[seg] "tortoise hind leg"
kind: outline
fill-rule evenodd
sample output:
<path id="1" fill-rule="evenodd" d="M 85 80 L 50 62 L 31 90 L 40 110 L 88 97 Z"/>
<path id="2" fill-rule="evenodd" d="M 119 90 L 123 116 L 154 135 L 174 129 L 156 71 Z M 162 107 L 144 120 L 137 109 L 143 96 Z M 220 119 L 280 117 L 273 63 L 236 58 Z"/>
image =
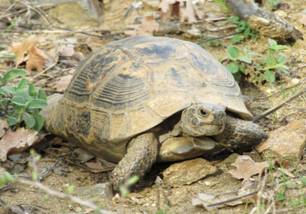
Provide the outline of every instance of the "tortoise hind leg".
<path id="1" fill-rule="evenodd" d="M 126 155 L 123 157 L 113 171 L 110 179 L 113 186 L 114 190 L 119 190 L 119 186 L 125 182 L 129 178 L 134 175 L 141 177 L 148 171 L 155 162 L 157 158 L 158 148 L 158 142 L 156 138 L 153 133 L 144 133 L 131 140 L 128 147 Z"/>

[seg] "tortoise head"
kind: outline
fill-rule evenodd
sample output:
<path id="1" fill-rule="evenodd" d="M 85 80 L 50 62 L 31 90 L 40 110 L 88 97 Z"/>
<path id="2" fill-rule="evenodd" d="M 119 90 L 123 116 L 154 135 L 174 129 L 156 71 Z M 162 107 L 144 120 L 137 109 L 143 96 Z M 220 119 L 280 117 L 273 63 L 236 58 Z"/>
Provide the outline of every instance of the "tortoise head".
<path id="1" fill-rule="evenodd" d="M 182 111 L 180 126 L 184 134 L 195 137 L 200 136 L 212 136 L 220 134 L 224 130 L 226 119 L 225 107 L 221 105 L 206 103 L 197 103 L 193 104 Z"/>

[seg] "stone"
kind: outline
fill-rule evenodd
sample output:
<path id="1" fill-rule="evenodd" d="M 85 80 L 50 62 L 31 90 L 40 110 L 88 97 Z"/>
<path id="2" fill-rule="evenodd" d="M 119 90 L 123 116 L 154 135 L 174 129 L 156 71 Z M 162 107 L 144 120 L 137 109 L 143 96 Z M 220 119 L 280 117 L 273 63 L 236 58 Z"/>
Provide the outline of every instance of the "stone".
<path id="1" fill-rule="evenodd" d="M 165 184 L 174 187 L 178 187 L 184 185 L 188 185 L 193 183 L 204 178 L 209 175 L 213 174 L 217 172 L 217 168 L 208 161 L 204 159 L 200 158 L 196 158 L 198 159 L 194 159 L 185 161 L 178 163 L 173 164 L 169 167 L 163 172 L 163 180 Z"/>
<path id="2" fill-rule="evenodd" d="M 78 188 L 75 192 L 80 198 L 93 201 L 93 202 L 97 201 L 101 201 L 101 199 L 107 199 L 111 200 L 113 196 L 113 192 L 111 183 L 107 182 L 103 183 L 99 183 L 94 185 L 86 186 Z"/>
<path id="3" fill-rule="evenodd" d="M 306 145 L 306 122 L 305 118 L 300 120 L 295 120 L 288 123 L 288 124 L 270 132 L 268 139 L 263 142 L 256 147 L 257 151 L 262 154 L 265 159 L 280 158 L 288 160 L 294 160 L 292 161 L 300 160 L 303 154 L 304 149 Z"/>

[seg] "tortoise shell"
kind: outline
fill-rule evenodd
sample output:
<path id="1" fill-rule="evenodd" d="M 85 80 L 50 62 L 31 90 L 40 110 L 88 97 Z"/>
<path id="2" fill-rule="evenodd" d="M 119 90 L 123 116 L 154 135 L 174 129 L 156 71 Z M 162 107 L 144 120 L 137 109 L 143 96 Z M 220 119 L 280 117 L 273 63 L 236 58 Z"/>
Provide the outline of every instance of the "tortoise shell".
<path id="1" fill-rule="evenodd" d="M 225 106 L 227 110 L 236 113 L 245 119 L 253 117 L 245 106 L 240 90 L 231 73 L 207 52 L 199 46 L 190 42 L 170 38 L 145 36 L 136 36 L 110 43 L 97 52 L 93 54 L 80 65 L 61 102 L 65 113 L 65 128 L 69 134 L 87 143 L 102 142 L 120 142 L 145 131 L 159 124 L 170 116 L 180 111 L 193 103 L 204 102 L 216 103 Z"/>

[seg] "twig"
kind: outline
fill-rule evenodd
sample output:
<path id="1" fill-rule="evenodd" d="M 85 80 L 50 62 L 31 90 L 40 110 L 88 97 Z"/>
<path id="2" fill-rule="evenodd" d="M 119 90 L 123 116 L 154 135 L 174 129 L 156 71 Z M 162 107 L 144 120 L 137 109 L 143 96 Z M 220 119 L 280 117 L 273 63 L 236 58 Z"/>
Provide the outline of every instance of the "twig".
<path id="1" fill-rule="evenodd" d="M 207 205 L 207 207 L 211 208 L 220 206 L 221 205 L 232 202 L 239 200 L 243 198 L 248 197 L 257 193 L 259 191 L 257 190 L 253 191 L 252 192 L 237 196 L 237 197 L 232 198 L 218 202 Z"/>
<path id="2" fill-rule="evenodd" d="M 56 62 L 52 64 L 48 67 L 39 73 L 32 77 L 32 81 L 33 80 L 39 77 L 55 66 L 56 66 L 58 61 L 56 59 Z"/>
<path id="3" fill-rule="evenodd" d="M 49 195 L 57 197 L 63 199 L 68 199 L 71 201 L 81 205 L 92 209 L 96 211 L 101 214 L 116 214 L 113 212 L 101 209 L 96 205 L 90 201 L 81 199 L 81 198 L 67 194 L 53 190 L 39 182 L 37 182 L 21 178 L 16 178 L 16 182 L 18 182 L 29 186 L 33 186 L 43 191 Z"/>
<path id="4" fill-rule="evenodd" d="M 278 105 L 267 110 L 261 114 L 257 116 L 253 119 L 253 122 L 255 122 L 270 114 L 274 112 L 289 102 L 293 100 L 301 95 L 306 92 L 306 88 L 304 88 L 304 89 L 298 92 L 287 99 Z"/>
<path id="5" fill-rule="evenodd" d="M 21 4 L 27 7 L 35 12 L 42 17 L 42 18 L 48 25 L 52 25 L 51 24 L 48 19 L 47 16 L 44 11 L 41 10 L 37 7 L 30 5 L 32 4 L 27 1 L 23 2 L 24 1 L 17 1 Z"/>

